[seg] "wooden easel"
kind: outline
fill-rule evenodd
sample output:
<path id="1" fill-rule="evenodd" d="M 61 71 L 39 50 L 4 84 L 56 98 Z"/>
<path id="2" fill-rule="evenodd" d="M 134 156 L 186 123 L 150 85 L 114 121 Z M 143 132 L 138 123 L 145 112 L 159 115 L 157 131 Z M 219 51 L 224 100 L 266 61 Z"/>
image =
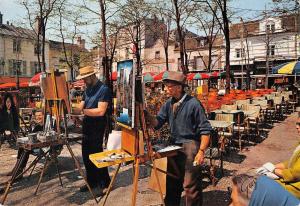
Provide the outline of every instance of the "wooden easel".
<path id="1" fill-rule="evenodd" d="M 65 129 L 65 138 L 64 145 L 66 145 L 71 156 L 75 163 L 75 165 L 78 170 L 80 174 L 83 178 L 87 186 L 89 191 L 93 197 L 97 204 L 98 202 L 89 184 L 88 183 L 83 171 L 80 166 L 80 164 L 78 160 L 75 156 L 69 144 L 68 139 L 67 120 L 66 115 L 66 111 L 70 113 L 70 105 L 65 102 L 69 100 L 68 90 L 65 78 L 65 76 L 63 75 L 56 76 L 54 71 L 52 71 L 49 79 L 49 77 L 42 81 L 44 88 L 45 99 L 45 103 L 44 114 L 46 114 L 47 110 L 50 111 L 50 117 L 52 118 L 52 111 L 56 119 L 56 128 L 59 138 L 61 133 L 60 126 L 61 120 L 63 121 Z M 52 157 L 47 158 L 40 176 L 38 185 L 35 193 L 37 192 L 42 179 L 43 174 L 48 165 L 49 160 L 53 162 Z M 59 170 L 57 165 L 57 171 L 59 176 L 61 186 L 62 182 Z M 57 159 L 58 158 L 54 157 L 54 162 L 57 164 Z M 49 85 L 53 86 L 51 92 L 51 88 Z"/>
<path id="2" fill-rule="evenodd" d="M 5 201 L 10 189 L 16 178 L 22 175 L 37 164 L 38 161 L 44 157 L 45 157 L 46 161 L 40 175 L 37 187 L 34 194 L 37 194 L 43 175 L 45 171 L 52 161 L 55 163 L 61 186 L 62 186 L 62 181 L 59 170 L 57 156 L 50 153 L 52 146 L 61 145 L 66 145 L 71 156 L 75 163 L 76 167 L 83 178 L 88 188 L 96 203 L 98 202 L 91 188 L 88 183 L 83 171 L 80 166 L 79 162 L 75 156 L 71 148 L 68 140 L 68 136 L 66 115 L 66 111 L 69 111 L 65 100 L 66 96 L 65 92 L 61 95 L 61 91 L 58 91 L 57 86 L 63 86 L 65 85 L 57 85 L 57 80 L 53 71 L 51 74 L 51 79 L 48 77 L 46 77 L 46 84 L 44 85 L 45 103 L 44 111 L 50 113 L 51 119 L 53 114 L 56 119 L 56 124 L 58 139 L 54 141 L 43 143 L 31 144 L 24 147 L 24 151 L 20 159 L 17 163 L 16 169 L 13 171 L 12 178 L 7 182 L 7 186 L 4 194 L 2 198 L 0 203 L 4 204 Z M 43 148 L 48 146 L 51 149 L 41 155 L 32 162 L 29 167 L 24 170 L 21 174 L 17 175 L 17 173 L 26 154 L 24 153 L 29 153 L 32 149 L 37 148 Z M 63 120 L 65 128 L 65 133 L 62 139 L 60 135 L 61 133 L 60 127 L 60 123 Z M 66 81 L 63 76 L 60 81 L 64 84 Z M 52 90 L 49 89 L 49 85 L 53 85 Z M 66 83 L 65 88 L 61 88 L 65 91 L 67 91 Z M 64 98 L 59 98 L 62 96 Z"/>
<path id="3" fill-rule="evenodd" d="M 102 205 L 104 206 L 111 191 L 122 163 L 134 160 L 133 161 L 133 172 L 134 176 L 133 178 L 132 199 L 131 197 L 132 206 L 136 206 L 136 200 L 138 183 L 139 171 L 139 165 L 143 164 L 152 168 L 154 172 L 155 177 L 159 190 L 161 201 L 164 206 L 164 202 L 163 195 L 160 182 L 158 176 L 156 165 L 154 160 L 156 156 L 152 148 L 151 142 L 148 133 L 145 121 L 143 106 L 140 102 L 136 101 L 135 104 L 135 129 L 125 125 L 118 123 L 122 128 L 122 142 L 120 150 L 108 151 L 100 153 L 93 154 L 89 156 L 90 160 L 99 168 L 118 164 L 116 171 L 114 173 L 107 191 Z M 99 162 L 99 158 L 100 159 L 111 154 L 125 154 L 129 156 L 119 159 L 115 161 L 105 162 Z M 144 151 L 144 143 L 146 146 L 147 152 Z M 159 171 L 167 174 L 166 171 L 159 170 Z M 147 163 L 147 161 L 151 161 L 152 165 Z M 171 154 L 174 155 L 174 152 Z"/>

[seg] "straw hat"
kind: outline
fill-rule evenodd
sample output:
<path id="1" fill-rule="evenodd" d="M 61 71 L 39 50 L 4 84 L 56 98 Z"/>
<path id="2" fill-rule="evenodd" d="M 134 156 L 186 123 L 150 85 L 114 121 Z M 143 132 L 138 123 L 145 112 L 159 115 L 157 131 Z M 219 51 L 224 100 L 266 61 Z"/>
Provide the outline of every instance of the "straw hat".
<path id="1" fill-rule="evenodd" d="M 85 66 L 87 67 L 83 67 L 79 69 L 79 74 L 76 78 L 76 80 L 79 80 L 85 78 L 94 74 L 97 73 L 97 72 L 93 66 Z"/>
<path id="2" fill-rule="evenodd" d="M 184 86 L 187 86 L 185 82 L 186 82 L 186 76 L 181 72 L 171 71 L 169 71 L 165 73 L 163 77 L 163 82 L 167 82 L 170 81 L 175 83 L 180 84 Z"/>

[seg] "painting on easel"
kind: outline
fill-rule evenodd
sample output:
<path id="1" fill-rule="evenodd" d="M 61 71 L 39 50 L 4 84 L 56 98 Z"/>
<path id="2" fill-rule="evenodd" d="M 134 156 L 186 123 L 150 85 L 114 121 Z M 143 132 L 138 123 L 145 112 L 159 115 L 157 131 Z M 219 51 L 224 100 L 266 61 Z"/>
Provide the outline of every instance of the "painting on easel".
<path id="1" fill-rule="evenodd" d="M 134 107 L 135 97 L 134 93 L 135 89 L 135 73 L 133 65 L 133 60 L 128 60 L 124 61 L 118 62 L 117 67 L 117 119 L 118 122 L 124 124 L 129 127 L 134 128 Z"/>

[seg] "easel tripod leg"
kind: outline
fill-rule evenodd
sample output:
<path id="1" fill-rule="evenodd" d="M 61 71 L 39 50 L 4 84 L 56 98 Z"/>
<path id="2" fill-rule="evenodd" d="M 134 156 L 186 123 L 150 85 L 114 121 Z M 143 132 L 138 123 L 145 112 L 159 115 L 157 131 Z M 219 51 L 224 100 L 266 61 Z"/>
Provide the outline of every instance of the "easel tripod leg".
<path id="1" fill-rule="evenodd" d="M 60 171 L 58 163 L 58 160 L 56 156 L 54 161 L 55 161 L 56 168 L 59 178 L 61 187 L 63 187 L 63 184 Z"/>
<path id="2" fill-rule="evenodd" d="M 89 191 L 93 197 L 96 203 L 98 203 L 98 202 L 90 186 L 87 181 L 86 176 L 85 176 L 83 171 L 80 166 L 79 162 L 75 156 L 68 142 L 66 142 L 65 145 L 67 146 L 68 150 L 72 157 L 76 165 L 77 169 L 78 169 L 80 174 L 83 178 L 89 190 Z"/>
<path id="3" fill-rule="evenodd" d="M 165 205 L 164 202 L 164 201 L 161 185 L 158 177 L 157 168 L 158 167 L 156 167 L 154 159 L 152 159 L 153 167 L 155 176 L 158 186 L 161 200 L 163 205 Z"/>
<path id="4" fill-rule="evenodd" d="M 18 175 L 17 175 L 19 168 L 20 170 L 21 165 L 24 160 L 25 156 L 27 153 L 27 151 L 24 151 L 21 156 L 21 158 L 17 161 L 17 165 L 15 169 L 14 168 L 13 173 L 10 181 L 9 181 L 5 190 L 5 194 L 4 192 L 3 197 L 1 201 L 1 204 L 5 204 L 4 203 L 7 197 L 9 191 L 11 187 L 11 186 Z"/>
<path id="5" fill-rule="evenodd" d="M 102 206 L 104 206 L 111 191 L 117 175 L 119 171 L 121 164 L 118 164 L 118 166 L 116 172 L 114 174 L 109 186 L 105 196 L 104 202 L 103 202 Z"/>
<path id="6" fill-rule="evenodd" d="M 37 194 L 39 187 L 41 183 L 42 179 L 43 176 L 45 171 L 47 168 L 49 162 L 49 158 L 47 155 L 45 159 L 46 159 L 44 166 L 42 170 L 39 178 L 37 187 L 34 194 L 35 196 Z"/>
<path id="7" fill-rule="evenodd" d="M 134 164 L 135 168 L 134 173 L 133 186 L 132 201 L 132 206 L 135 206 L 136 204 L 137 188 L 138 183 L 139 171 L 139 160 L 137 157 L 136 160 L 134 163 L 135 165 Z"/>

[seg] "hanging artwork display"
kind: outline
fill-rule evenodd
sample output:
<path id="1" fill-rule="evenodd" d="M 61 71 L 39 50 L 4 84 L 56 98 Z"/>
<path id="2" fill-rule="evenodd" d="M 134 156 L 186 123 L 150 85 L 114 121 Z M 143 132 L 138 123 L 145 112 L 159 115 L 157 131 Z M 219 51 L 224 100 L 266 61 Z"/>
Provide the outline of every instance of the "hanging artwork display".
<path id="1" fill-rule="evenodd" d="M 126 125 L 132 128 L 134 128 L 134 111 L 135 94 L 134 96 L 135 88 L 135 70 L 133 65 L 133 60 L 125 60 L 127 61 L 122 61 L 117 63 L 117 120 L 118 122 Z"/>

